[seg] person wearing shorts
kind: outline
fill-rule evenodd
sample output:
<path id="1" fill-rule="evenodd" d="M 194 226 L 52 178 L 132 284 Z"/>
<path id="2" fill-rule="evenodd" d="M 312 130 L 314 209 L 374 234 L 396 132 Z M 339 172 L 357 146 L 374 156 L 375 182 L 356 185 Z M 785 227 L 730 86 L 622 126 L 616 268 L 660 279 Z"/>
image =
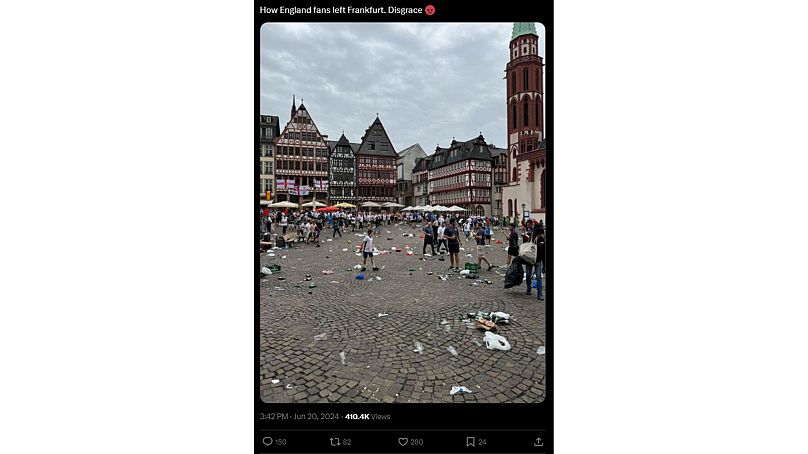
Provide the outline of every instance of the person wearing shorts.
<path id="1" fill-rule="evenodd" d="M 488 271 L 492 271 L 493 265 L 488 261 L 486 257 L 485 236 L 484 229 L 481 224 L 478 224 L 475 232 L 475 236 L 477 248 L 478 263 L 478 267 L 481 267 L 482 260 L 486 262 L 488 266 Z"/>
<path id="2" fill-rule="evenodd" d="M 367 259 L 370 258 L 371 263 L 373 271 L 377 271 L 379 269 L 375 265 L 373 257 L 373 230 L 372 228 L 367 231 L 367 234 L 364 238 L 362 243 L 361 248 L 363 252 L 363 265 L 361 269 L 362 271 L 366 270 Z"/>

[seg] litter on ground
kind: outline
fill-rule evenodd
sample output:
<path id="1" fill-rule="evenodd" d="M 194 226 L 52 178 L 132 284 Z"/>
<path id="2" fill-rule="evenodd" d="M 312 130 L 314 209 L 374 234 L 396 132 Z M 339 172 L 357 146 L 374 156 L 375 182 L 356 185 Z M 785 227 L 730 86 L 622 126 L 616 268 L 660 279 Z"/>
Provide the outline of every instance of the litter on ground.
<path id="1" fill-rule="evenodd" d="M 278 379 L 272 379 L 271 382 L 272 384 L 276 384 L 280 382 L 280 380 Z"/>
<path id="2" fill-rule="evenodd" d="M 545 346 L 539 346 L 537 352 L 538 355 L 542 355 L 545 354 Z"/>
<path id="3" fill-rule="evenodd" d="M 325 340 L 327 336 L 327 334 L 326 333 L 322 333 L 318 335 L 315 335 L 314 338 L 316 340 Z"/>
<path id="4" fill-rule="evenodd" d="M 452 346 L 448 346 L 447 349 L 453 356 L 457 356 L 458 354 L 457 350 Z"/>
<path id="5" fill-rule="evenodd" d="M 449 394 L 451 395 L 467 393 L 471 393 L 473 392 L 464 386 L 452 386 L 452 387 Z"/>
<path id="6" fill-rule="evenodd" d="M 495 334 L 489 331 L 485 333 L 483 340 L 485 344 L 487 349 L 492 350 L 496 350 L 507 351 L 511 349 L 510 345 L 505 337 Z"/>
<path id="7" fill-rule="evenodd" d="M 344 366 L 346 363 L 346 353 L 344 352 L 340 352 L 339 356 L 340 356 L 341 362 Z"/>
<path id="8" fill-rule="evenodd" d="M 415 341 L 415 348 L 413 351 L 418 353 L 422 355 L 423 349 L 424 351 L 423 344 L 417 341 Z"/>

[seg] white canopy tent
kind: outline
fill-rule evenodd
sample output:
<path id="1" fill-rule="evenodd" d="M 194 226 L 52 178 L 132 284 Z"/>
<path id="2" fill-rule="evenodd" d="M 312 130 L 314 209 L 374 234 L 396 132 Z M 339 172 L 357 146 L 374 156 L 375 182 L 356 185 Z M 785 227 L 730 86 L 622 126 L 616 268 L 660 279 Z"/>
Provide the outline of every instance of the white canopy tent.
<path id="1" fill-rule="evenodd" d="M 311 201 L 311 202 L 304 203 L 299 206 L 306 207 L 317 207 L 317 208 L 326 206 L 326 204 L 319 202 L 315 201 Z"/>
<path id="2" fill-rule="evenodd" d="M 361 204 L 361 207 L 372 208 L 380 208 L 381 206 L 380 204 L 370 201 L 368 201 Z"/>
<path id="3" fill-rule="evenodd" d="M 268 206 L 275 208 L 297 208 L 300 206 L 296 203 L 294 203 L 286 201 L 281 201 L 283 202 L 278 202 L 270 205 Z"/>

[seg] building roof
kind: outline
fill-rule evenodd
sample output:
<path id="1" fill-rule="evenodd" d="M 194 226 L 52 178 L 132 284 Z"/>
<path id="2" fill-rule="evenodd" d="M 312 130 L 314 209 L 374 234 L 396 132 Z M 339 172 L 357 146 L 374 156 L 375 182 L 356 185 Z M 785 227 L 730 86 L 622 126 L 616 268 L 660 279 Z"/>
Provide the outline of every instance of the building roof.
<path id="1" fill-rule="evenodd" d="M 492 145 L 489 145 L 489 150 L 491 154 L 492 158 L 499 155 L 506 154 L 507 154 L 508 150 L 504 148 L 498 148 Z"/>
<path id="2" fill-rule="evenodd" d="M 432 156 L 433 159 L 429 169 L 434 169 L 457 162 L 470 159 L 485 160 L 492 160 L 492 154 L 489 147 L 481 133 L 478 137 L 462 142 L 458 142 L 454 140 L 449 148 L 445 148 L 437 147 L 435 152 Z"/>
<path id="3" fill-rule="evenodd" d="M 328 148 L 332 150 L 338 145 L 342 146 L 346 145 L 350 145 L 350 146 L 355 155 L 359 149 L 360 145 L 359 143 L 350 143 L 343 133 L 338 141 L 334 141 L 330 140 L 326 141 Z"/>
<path id="4" fill-rule="evenodd" d="M 516 22 L 513 27 L 512 37 L 511 40 L 515 39 L 520 36 L 531 34 L 538 36 L 535 25 L 535 23 L 531 22 L 524 23 Z"/>
<path id="5" fill-rule="evenodd" d="M 270 115 L 259 115 L 259 122 L 262 127 L 268 127 L 274 129 L 275 136 L 278 136 L 280 134 L 279 117 Z"/>
<path id="6" fill-rule="evenodd" d="M 410 146 L 406 148 L 398 153 L 398 158 L 400 159 L 404 157 L 411 152 L 415 152 L 416 153 L 421 152 L 418 154 L 426 155 L 425 151 L 422 148 L 419 143 Z"/>
<path id="7" fill-rule="evenodd" d="M 419 158 L 415 161 L 415 166 L 414 164 L 413 172 L 425 171 L 428 170 L 432 161 L 432 155 Z"/>
<path id="8" fill-rule="evenodd" d="M 374 121 L 366 130 L 359 148 L 357 154 L 392 157 L 397 158 L 395 149 L 386 132 L 383 125 L 377 115 Z M 381 144 L 387 143 L 387 150 L 382 150 Z M 374 144 L 372 149 L 372 144 Z"/>

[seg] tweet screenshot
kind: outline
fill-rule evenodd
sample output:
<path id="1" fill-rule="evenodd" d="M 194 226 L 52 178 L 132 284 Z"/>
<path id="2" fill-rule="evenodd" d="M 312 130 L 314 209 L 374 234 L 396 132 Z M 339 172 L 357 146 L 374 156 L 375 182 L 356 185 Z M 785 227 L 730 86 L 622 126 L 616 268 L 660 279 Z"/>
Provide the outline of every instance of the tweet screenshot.
<path id="1" fill-rule="evenodd" d="M 256 152 L 255 453 L 493 453 L 553 453 L 553 289 L 552 2 L 499 1 L 485 6 L 452 1 L 278 2 L 255 4 Z"/>

